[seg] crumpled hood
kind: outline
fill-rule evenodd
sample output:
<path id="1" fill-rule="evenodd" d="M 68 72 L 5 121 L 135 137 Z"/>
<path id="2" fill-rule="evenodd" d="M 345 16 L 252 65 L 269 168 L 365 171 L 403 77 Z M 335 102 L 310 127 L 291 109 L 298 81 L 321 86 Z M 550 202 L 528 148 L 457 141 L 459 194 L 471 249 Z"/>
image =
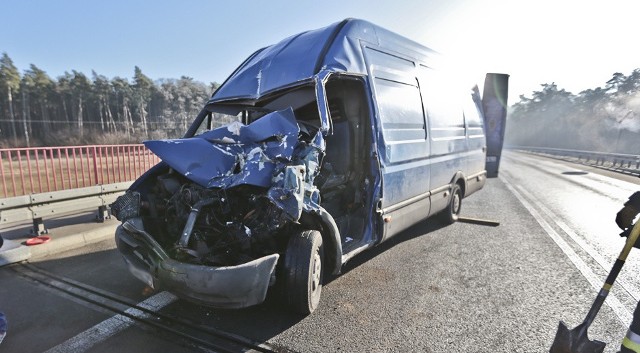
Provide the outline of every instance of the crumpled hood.
<path id="1" fill-rule="evenodd" d="M 214 187 L 228 188 L 244 184 L 266 187 L 272 186 L 272 177 L 278 164 L 290 162 L 298 140 L 299 129 L 292 108 L 270 113 L 248 125 L 237 122 L 209 131 L 197 136 L 189 138 L 144 141 L 146 146 L 173 169 L 198 185 L 209 188 Z"/>

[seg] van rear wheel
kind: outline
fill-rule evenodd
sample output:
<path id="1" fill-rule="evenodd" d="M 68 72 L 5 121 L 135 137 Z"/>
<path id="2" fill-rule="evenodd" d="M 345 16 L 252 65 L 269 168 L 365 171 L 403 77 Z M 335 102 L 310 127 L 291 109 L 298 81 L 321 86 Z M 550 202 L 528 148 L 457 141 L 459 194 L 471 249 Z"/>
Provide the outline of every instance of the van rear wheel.
<path id="1" fill-rule="evenodd" d="M 461 209 L 462 197 L 462 190 L 459 184 L 455 183 L 453 186 L 451 192 L 451 198 L 449 204 L 446 209 L 442 213 L 440 219 L 447 224 L 451 224 L 456 222 L 458 220 Z"/>
<path id="2" fill-rule="evenodd" d="M 320 232 L 316 230 L 306 230 L 292 236 L 289 240 L 284 260 L 284 271 L 285 281 L 284 296 L 286 303 L 292 311 L 306 315 L 312 313 L 317 307 L 319 303 L 322 289 L 324 253 L 322 239 Z"/>

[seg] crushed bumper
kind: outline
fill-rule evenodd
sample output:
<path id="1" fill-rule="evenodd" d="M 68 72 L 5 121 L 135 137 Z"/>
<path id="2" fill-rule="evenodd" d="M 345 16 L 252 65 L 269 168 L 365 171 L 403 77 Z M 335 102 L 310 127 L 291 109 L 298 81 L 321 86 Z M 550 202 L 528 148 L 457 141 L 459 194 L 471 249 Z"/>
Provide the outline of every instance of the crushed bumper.
<path id="1" fill-rule="evenodd" d="M 136 277 L 155 289 L 167 290 L 182 298 L 205 305 L 222 308 L 240 308 L 255 305 L 264 301 L 269 285 L 275 275 L 275 268 L 279 255 L 273 254 L 236 266 L 214 267 L 184 263 L 170 258 L 161 246 L 145 231 L 140 218 L 131 218 L 118 227 L 116 231 L 116 243 L 128 266 L 131 273 Z"/>

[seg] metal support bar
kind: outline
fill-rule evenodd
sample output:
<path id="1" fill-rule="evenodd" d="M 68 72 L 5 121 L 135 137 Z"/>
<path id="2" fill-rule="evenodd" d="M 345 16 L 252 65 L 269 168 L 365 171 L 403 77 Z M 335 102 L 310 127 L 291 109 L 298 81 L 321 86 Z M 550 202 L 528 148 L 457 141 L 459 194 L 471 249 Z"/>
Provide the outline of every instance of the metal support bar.
<path id="1" fill-rule="evenodd" d="M 32 233 L 37 236 L 40 235 L 44 234 L 48 234 L 48 229 L 46 229 L 42 218 L 38 217 L 33 219 L 33 224 Z"/>
<path id="2" fill-rule="evenodd" d="M 564 149 L 540 147 L 520 146 L 508 146 L 505 148 L 541 154 L 571 161 L 577 161 L 581 163 L 613 171 L 621 172 L 627 174 L 640 176 L 640 155 L 587 151 Z"/>
<path id="3" fill-rule="evenodd" d="M 103 205 L 98 207 L 98 211 L 96 217 L 96 222 L 100 223 L 104 223 L 105 219 L 111 219 L 111 216 L 107 206 Z"/>
<path id="4" fill-rule="evenodd" d="M 83 188 L 27 195 L 0 199 L 0 227 L 11 223 L 33 220 L 32 232 L 37 235 L 49 233 L 43 223 L 43 218 L 73 214 L 79 211 L 83 211 L 98 208 L 96 219 L 99 223 L 111 218 L 108 207 L 119 196 L 125 193 L 132 182 L 124 182 Z"/>

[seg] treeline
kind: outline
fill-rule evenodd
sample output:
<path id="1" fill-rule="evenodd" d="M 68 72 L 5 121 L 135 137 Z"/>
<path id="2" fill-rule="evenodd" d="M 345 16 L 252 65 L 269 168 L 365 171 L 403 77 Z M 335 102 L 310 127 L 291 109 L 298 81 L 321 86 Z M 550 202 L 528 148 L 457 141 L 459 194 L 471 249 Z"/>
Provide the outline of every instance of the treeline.
<path id="1" fill-rule="evenodd" d="M 53 79 L 44 71 L 33 64 L 21 74 L 7 54 L 3 52 L 0 62 L 0 147 L 9 147 L 136 143 L 146 139 L 180 137 L 219 84 L 213 83 L 207 85 L 184 76 L 179 79 L 164 79 L 153 81 L 136 66 L 132 80 L 119 77 L 110 79 L 93 71 L 90 78 L 83 73 L 73 70 Z"/>
<path id="2" fill-rule="evenodd" d="M 512 145 L 559 148 L 619 153 L 640 154 L 640 69 L 636 69 L 629 74 L 615 73 L 604 86 L 585 90 L 576 95 L 558 87 L 555 83 L 541 85 L 541 90 L 533 92 L 531 98 L 521 95 L 520 100 L 511 107 L 508 117 L 505 144 Z"/>

